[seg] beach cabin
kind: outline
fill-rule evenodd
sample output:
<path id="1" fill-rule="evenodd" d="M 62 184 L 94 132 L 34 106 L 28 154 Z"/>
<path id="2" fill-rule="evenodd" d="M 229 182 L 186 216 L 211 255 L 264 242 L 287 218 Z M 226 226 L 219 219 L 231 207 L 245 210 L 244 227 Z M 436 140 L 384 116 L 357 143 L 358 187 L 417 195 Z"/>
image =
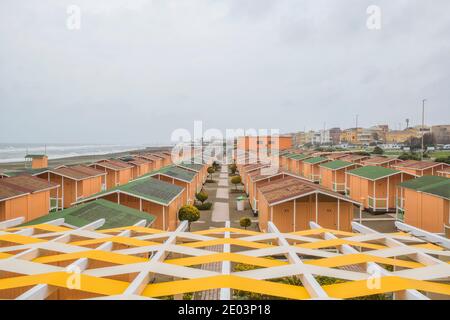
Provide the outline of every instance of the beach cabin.
<path id="1" fill-rule="evenodd" d="M 132 180 L 136 179 L 150 172 L 152 167 L 151 162 L 150 160 L 146 160 L 142 158 L 127 156 L 128 157 L 124 157 L 120 158 L 120 160 L 126 162 L 131 165 L 132 165 Z"/>
<path id="2" fill-rule="evenodd" d="M 186 204 L 193 204 L 195 199 L 195 193 L 197 192 L 196 179 L 197 173 L 180 167 L 174 166 L 167 166 L 155 172 L 150 173 L 146 176 L 143 177 L 143 179 L 147 179 L 150 177 L 173 184 L 179 186 L 184 190 L 181 197 L 183 205 Z"/>
<path id="3" fill-rule="evenodd" d="M 371 157 L 366 159 L 361 162 L 362 165 L 367 166 L 381 166 L 386 168 L 390 168 L 402 162 L 402 160 L 396 158 L 390 157 L 378 156 L 374 156 L 376 157 Z"/>
<path id="4" fill-rule="evenodd" d="M 350 154 L 338 159 L 340 160 L 354 163 L 359 164 L 363 163 L 361 162 L 363 161 L 369 158 L 370 157 L 366 155 L 354 154 Z"/>
<path id="5" fill-rule="evenodd" d="M 51 197 L 57 200 L 58 209 L 71 207 L 76 202 L 81 199 L 92 195 L 102 191 L 103 181 L 105 179 L 106 173 L 97 169 L 84 165 L 76 165 L 74 166 L 62 166 L 37 174 L 36 176 L 56 184 L 61 185 L 59 189 L 51 191 Z"/>
<path id="6" fill-rule="evenodd" d="M 196 184 L 196 191 L 198 192 L 202 189 L 203 185 L 207 179 L 208 175 L 207 169 L 208 167 L 207 165 L 203 165 L 198 163 L 188 162 L 183 162 L 175 166 L 188 170 L 196 173 L 195 179 L 196 181 L 195 186 Z"/>
<path id="7" fill-rule="evenodd" d="M 303 160 L 303 176 L 307 179 L 315 183 L 319 183 L 320 181 L 320 165 L 324 163 L 330 161 L 325 157 L 314 157 Z"/>
<path id="8" fill-rule="evenodd" d="M 128 183 L 132 178 L 132 170 L 133 166 L 124 161 L 110 159 L 106 160 L 101 160 L 89 165 L 89 166 L 104 172 L 107 174 L 102 182 L 104 184 L 103 189 L 110 189 L 115 187 L 121 185 Z"/>
<path id="9" fill-rule="evenodd" d="M 97 200 L 81 204 L 61 211 L 50 213 L 41 217 L 25 223 L 24 226 L 27 226 L 39 224 L 44 224 L 50 221 L 63 218 L 65 224 L 76 227 L 82 227 L 88 224 L 104 218 L 105 223 L 100 227 L 97 230 L 116 228 L 133 225 L 143 220 L 146 220 L 145 226 L 151 226 L 155 219 L 153 215 L 109 201 L 102 199 Z"/>
<path id="10" fill-rule="evenodd" d="M 241 170 L 240 169 L 240 174 L 243 186 L 244 186 L 244 191 L 248 194 L 249 179 L 248 176 L 251 172 L 265 168 L 269 168 L 271 164 L 257 163 L 255 164 L 250 164 L 243 166 Z"/>
<path id="11" fill-rule="evenodd" d="M 447 238 L 450 238 L 450 218 L 449 216 L 450 208 L 449 204 L 450 200 L 450 179 L 445 177 L 433 176 L 424 176 L 419 178 L 404 182 L 399 185 L 397 207 L 397 219 L 415 227 L 434 233 L 438 233 L 445 234 Z"/>
<path id="12" fill-rule="evenodd" d="M 287 161 L 287 168 L 286 170 L 292 173 L 300 176 L 304 176 L 304 169 L 305 165 L 304 164 L 305 160 L 306 160 L 312 157 L 311 155 L 301 154 L 292 154 L 287 157 L 286 163 Z"/>
<path id="13" fill-rule="evenodd" d="M 438 172 L 442 170 L 448 166 L 447 164 L 438 162 L 428 161 L 407 160 L 390 166 L 394 169 L 409 173 L 419 177 L 427 175 L 438 175 Z"/>
<path id="14" fill-rule="evenodd" d="M 151 168 L 149 172 L 158 170 L 163 167 L 163 159 L 159 157 L 154 156 L 150 154 L 141 154 L 143 155 L 138 155 L 135 157 L 141 158 L 148 161 L 151 161 Z"/>
<path id="15" fill-rule="evenodd" d="M 349 155 L 348 153 L 344 152 L 334 152 L 324 155 L 324 156 L 331 161 L 338 160 Z"/>
<path id="16" fill-rule="evenodd" d="M 396 207 L 396 189 L 399 184 L 405 181 L 415 178 L 413 175 L 400 171 L 380 166 L 363 166 L 346 172 L 346 195 L 354 200 L 362 203 L 367 210 L 374 212 L 394 212 Z"/>
<path id="17" fill-rule="evenodd" d="M 0 179 L 0 221 L 12 219 L 20 217 L 24 217 L 26 222 L 47 214 L 54 207 L 50 194 L 52 190 L 59 188 L 59 185 L 40 178 L 28 175 L 19 175 L 21 176 L 9 177 Z"/>
<path id="18" fill-rule="evenodd" d="M 175 230 L 179 222 L 178 217 L 178 211 L 183 204 L 182 199 L 184 188 L 177 185 L 153 178 L 137 179 L 125 185 L 119 186 L 113 189 L 103 192 L 82 200 L 78 203 L 84 203 L 99 199 L 103 199 L 135 209 L 144 212 L 148 213 L 155 217 L 155 221 L 151 227 L 164 230 Z"/>
<path id="19" fill-rule="evenodd" d="M 345 187 L 346 185 L 345 180 L 347 171 L 359 167 L 359 165 L 354 163 L 340 160 L 332 161 L 320 164 L 320 184 L 326 188 L 333 191 L 341 193 L 345 193 Z"/>
<path id="20" fill-rule="evenodd" d="M 161 152 L 159 153 L 152 153 L 151 155 L 155 156 L 153 157 L 157 157 L 161 159 L 162 159 L 162 165 L 163 167 L 168 166 L 172 164 L 172 159 L 171 155 L 166 154 L 166 153 Z"/>
<path id="21" fill-rule="evenodd" d="M 258 217 L 260 230 L 266 233 L 268 221 L 273 222 L 281 232 L 294 232 L 309 229 L 309 222 L 313 221 L 325 228 L 329 228 L 346 231 L 352 231 L 351 222 L 353 219 L 355 209 L 359 209 L 359 203 L 340 194 L 326 189 L 314 183 L 293 177 L 286 177 L 273 181 L 267 182 L 258 188 L 259 198 L 259 213 Z"/>
<path id="22" fill-rule="evenodd" d="M 437 171 L 437 175 L 443 177 L 450 178 L 450 166 L 448 166 L 446 167 L 441 170 Z"/>
<path id="23" fill-rule="evenodd" d="M 260 169 L 250 173 L 250 180 L 248 190 L 248 197 L 250 205 L 254 213 L 258 213 L 258 204 L 259 200 L 258 197 L 259 195 L 257 191 L 259 187 L 267 182 L 273 182 L 286 177 L 296 177 L 302 180 L 302 178 L 296 176 L 291 173 L 283 171 L 273 172 L 275 173 L 269 174 L 265 173 L 263 174 Z"/>
<path id="24" fill-rule="evenodd" d="M 48 166 L 48 159 L 47 155 L 43 154 L 27 154 L 25 157 L 25 165 L 27 168 L 31 167 L 32 169 L 36 169 L 47 168 Z"/>

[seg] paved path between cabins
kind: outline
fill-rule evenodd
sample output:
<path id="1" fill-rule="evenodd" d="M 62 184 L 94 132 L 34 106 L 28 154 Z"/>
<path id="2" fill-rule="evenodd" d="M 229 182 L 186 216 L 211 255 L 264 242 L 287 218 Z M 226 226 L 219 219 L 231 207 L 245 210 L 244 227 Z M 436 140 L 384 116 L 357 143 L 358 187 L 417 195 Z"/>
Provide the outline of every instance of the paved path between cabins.
<path id="1" fill-rule="evenodd" d="M 212 290 L 207 290 L 196 292 L 194 295 L 194 300 L 219 300 L 220 298 L 220 289 L 210 289 Z M 200 269 L 203 270 L 213 271 L 218 272 L 222 272 L 222 263 L 223 262 L 219 261 L 217 262 L 209 263 L 201 265 Z M 205 247 L 204 249 L 206 250 L 223 253 L 223 245 L 215 245 L 217 246 L 213 246 Z"/>

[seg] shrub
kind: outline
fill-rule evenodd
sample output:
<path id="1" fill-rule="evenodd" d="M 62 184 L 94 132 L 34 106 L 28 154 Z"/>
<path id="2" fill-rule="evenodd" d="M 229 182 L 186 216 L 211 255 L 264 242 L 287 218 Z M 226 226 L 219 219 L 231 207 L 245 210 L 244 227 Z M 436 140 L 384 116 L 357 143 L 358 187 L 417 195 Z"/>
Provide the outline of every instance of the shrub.
<path id="1" fill-rule="evenodd" d="M 210 180 L 212 180 L 212 175 L 215 171 L 216 170 L 212 167 L 208 167 L 207 171 L 210 177 Z"/>
<path id="2" fill-rule="evenodd" d="M 446 156 L 448 157 L 439 157 L 435 159 L 435 162 L 440 162 L 448 164 L 450 164 L 450 156 Z"/>
<path id="3" fill-rule="evenodd" d="M 204 202 L 206 203 L 199 204 L 195 204 L 195 207 L 198 209 L 203 211 L 204 210 L 210 210 L 212 206 L 212 203 L 210 202 Z"/>
<path id="4" fill-rule="evenodd" d="M 376 154 L 380 155 L 384 153 L 384 151 L 381 147 L 377 146 L 375 146 L 372 152 L 374 154 Z"/>
<path id="5" fill-rule="evenodd" d="M 237 185 L 240 184 L 241 184 L 242 180 L 240 176 L 235 176 L 231 178 L 231 183 L 235 185 L 235 189 L 237 190 Z"/>
<path id="6" fill-rule="evenodd" d="M 202 204 L 208 199 L 208 195 L 205 191 L 201 190 L 201 191 L 195 194 L 196 199 L 202 203 Z"/>
<path id="7" fill-rule="evenodd" d="M 183 221 L 187 220 L 188 222 L 188 229 L 190 232 L 190 229 L 191 223 L 197 221 L 200 217 L 200 213 L 198 209 L 195 206 L 191 205 L 185 205 L 180 208 L 180 209 L 178 213 L 179 220 Z"/>
<path id="8" fill-rule="evenodd" d="M 236 173 L 237 169 L 237 165 L 233 163 L 233 164 L 230 165 L 229 168 L 232 174 L 234 175 Z"/>
<path id="9" fill-rule="evenodd" d="M 248 227 L 250 227 L 252 222 L 251 222 L 250 218 L 246 217 L 244 217 L 240 219 L 240 226 L 244 228 L 245 230 Z"/>
<path id="10" fill-rule="evenodd" d="M 420 160 L 420 155 L 416 153 L 407 153 L 405 152 L 398 156 L 398 159 L 403 160 Z"/>

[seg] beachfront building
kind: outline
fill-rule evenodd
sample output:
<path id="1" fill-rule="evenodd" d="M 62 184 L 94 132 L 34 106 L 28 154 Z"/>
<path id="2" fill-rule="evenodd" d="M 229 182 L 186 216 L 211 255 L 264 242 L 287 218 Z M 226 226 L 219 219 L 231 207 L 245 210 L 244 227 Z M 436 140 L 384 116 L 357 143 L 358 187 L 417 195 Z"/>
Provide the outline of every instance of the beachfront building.
<path id="1" fill-rule="evenodd" d="M 148 179 L 148 177 L 152 177 L 159 180 L 176 185 L 180 187 L 184 190 L 181 197 L 183 205 L 186 204 L 193 204 L 195 199 L 195 193 L 197 192 L 196 177 L 198 174 L 194 171 L 171 165 L 172 166 L 167 166 L 157 171 L 152 172 L 147 175 L 140 178 L 137 180 L 144 179 Z"/>
<path id="2" fill-rule="evenodd" d="M 59 185 L 30 175 L 21 175 L 17 176 L 0 179 L 0 221 L 12 219 L 19 217 L 24 217 L 25 221 L 30 221 L 46 214 L 56 206 L 56 202 L 52 201 L 50 194 L 52 190 L 59 188 Z"/>
<path id="3" fill-rule="evenodd" d="M 403 161 L 397 158 L 380 156 L 374 156 L 376 157 L 371 157 L 366 159 L 361 162 L 362 165 L 367 166 L 381 166 L 386 168 L 390 168 L 402 162 Z"/>
<path id="4" fill-rule="evenodd" d="M 286 177 L 296 177 L 299 179 L 303 179 L 288 172 L 282 171 L 275 172 L 271 174 L 261 172 L 261 168 L 257 170 L 252 172 L 249 175 L 250 180 L 248 188 L 248 197 L 250 205 L 254 213 L 258 212 L 259 193 L 257 192 L 259 187 L 269 182 L 273 182 Z"/>
<path id="5" fill-rule="evenodd" d="M 445 177 L 431 176 L 424 176 L 419 178 L 407 181 L 400 184 L 397 193 L 398 197 L 397 204 L 397 219 L 404 222 L 409 225 L 434 233 L 444 234 L 450 239 L 450 219 L 449 215 L 450 209 L 450 179 Z"/>
<path id="6" fill-rule="evenodd" d="M 110 189 L 128 183 L 132 178 L 132 168 L 134 167 L 126 162 L 114 159 L 109 159 L 105 160 L 101 160 L 89 165 L 94 168 L 105 172 L 106 176 L 102 182 L 103 184 L 103 189 Z"/>
<path id="7" fill-rule="evenodd" d="M 386 212 L 395 211 L 396 205 L 396 189 L 399 184 L 403 182 L 414 178 L 413 175 L 400 171 L 380 166 L 364 166 L 346 172 L 346 195 L 350 197 L 350 198 L 363 204 L 364 208 L 374 212 Z"/>
<path id="8" fill-rule="evenodd" d="M 99 199 L 103 199 L 135 209 L 144 212 L 148 213 L 155 217 L 154 227 L 164 230 L 174 230 L 178 224 L 178 211 L 183 204 L 182 197 L 184 188 L 177 185 L 150 177 L 146 178 L 135 180 L 127 184 L 122 185 L 79 201 L 79 203 L 87 202 Z"/>
<path id="9" fill-rule="evenodd" d="M 27 154 L 25 157 L 25 164 L 26 168 L 39 169 L 48 167 L 48 159 L 47 155 L 43 154 Z"/>
<path id="10" fill-rule="evenodd" d="M 120 160 L 126 162 L 131 165 L 132 165 L 132 175 L 131 180 L 137 179 L 138 178 L 150 172 L 152 167 L 151 161 L 141 158 L 131 156 L 128 156 L 120 158 Z"/>
<path id="11" fill-rule="evenodd" d="M 286 166 L 282 169 L 288 171 L 294 174 L 303 176 L 304 174 L 304 161 L 307 159 L 311 158 L 311 155 L 303 154 L 304 153 L 301 153 L 297 154 L 289 154 L 285 156 L 286 162 Z"/>
<path id="12" fill-rule="evenodd" d="M 268 232 L 268 222 L 274 223 L 281 232 L 294 232 L 309 229 L 309 221 L 313 221 L 326 228 L 332 228 L 345 231 L 350 231 L 355 208 L 359 208 L 359 203 L 338 193 L 326 189 L 316 184 L 293 177 L 285 177 L 274 181 L 267 182 L 258 188 L 258 215 L 260 231 Z"/>
<path id="13" fill-rule="evenodd" d="M 57 208 L 67 208 L 72 206 L 76 202 L 81 199 L 92 195 L 102 191 L 103 181 L 107 173 L 85 165 L 76 165 L 74 166 L 62 166 L 39 173 L 34 175 L 50 182 L 60 185 L 60 188 L 51 190 L 51 197 L 57 201 Z"/>
<path id="14" fill-rule="evenodd" d="M 206 181 L 208 176 L 208 174 L 207 170 L 208 166 L 204 164 L 202 164 L 191 162 L 182 162 L 176 166 L 186 170 L 191 171 L 196 173 L 195 179 L 196 181 L 195 186 L 196 184 L 196 191 L 198 192 L 202 189 L 203 185 Z"/>
<path id="15" fill-rule="evenodd" d="M 261 169 L 270 167 L 270 164 L 258 163 L 254 163 L 256 164 L 250 164 L 243 166 L 239 172 L 240 174 L 242 183 L 244 187 L 244 191 L 248 194 L 249 180 L 249 174 L 257 170 L 261 170 Z"/>
<path id="16" fill-rule="evenodd" d="M 345 188 L 346 184 L 345 180 L 347 171 L 359 167 L 359 165 L 354 163 L 340 160 L 332 161 L 320 164 L 320 184 L 325 187 L 333 191 L 341 193 L 345 193 Z"/>
<path id="17" fill-rule="evenodd" d="M 303 160 L 303 176 L 307 179 L 313 182 L 318 183 L 320 182 L 320 165 L 329 161 L 326 157 L 314 157 Z"/>
<path id="18" fill-rule="evenodd" d="M 28 222 L 23 225 L 26 226 L 43 224 L 60 219 L 64 219 L 64 224 L 76 227 L 81 227 L 85 225 L 90 224 L 100 219 L 105 219 L 104 224 L 97 229 L 100 230 L 118 228 L 135 224 L 145 219 L 145 226 L 150 226 L 154 222 L 155 217 L 147 213 L 122 205 L 102 199 L 97 200 L 85 203 L 57 212 L 53 212 Z"/>
<path id="19" fill-rule="evenodd" d="M 448 165 L 444 163 L 429 161 L 406 160 L 406 161 L 401 162 L 391 166 L 394 169 L 409 173 L 414 175 L 420 177 L 427 175 L 438 175 L 438 171 L 439 172 L 445 169 Z"/>
<path id="20" fill-rule="evenodd" d="M 153 156 L 162 159 L 162 167 L 168 166 L 172 164 L 172 158 L 170 153 L 161 152 L 159 153 L 152 153 Z"/>
<path id="21" fill-rule="evenodd" d="M 158 170 L 163 167 L 163 160 L 161 157 L 157 157 L 151 154 L 140 154 L 135 156 L 138 158 L 141 158 L 148 161 L 151 161 L 151 166 L 149 172 Z"/>

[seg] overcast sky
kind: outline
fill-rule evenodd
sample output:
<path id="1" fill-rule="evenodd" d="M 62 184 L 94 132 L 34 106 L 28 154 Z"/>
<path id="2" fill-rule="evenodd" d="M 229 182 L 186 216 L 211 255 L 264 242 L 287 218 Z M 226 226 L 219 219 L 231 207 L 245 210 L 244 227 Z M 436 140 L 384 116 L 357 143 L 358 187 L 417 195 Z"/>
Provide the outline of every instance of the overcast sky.
<path id="1" fill-rule="evenodd" d="M 426 117 L 429 124 L 450 123 L 450 0 L 394 0 L 379 1 L 349 0 L 152 0 L 0 0 L 0 142 L 49 143 L 152 143 L 169 141 L 171 132 L 177 128 L 193 129 L 193 120 L 204 120 L 204 128 L 275 128 L 288 132 L 338 126 L 342 128 L 354 126 L 356 113 L 362 126 L 387 123 L 394 128 L 403 127 L 407 117 L 413 126 L 420 121 L 422 97 L 428 98 Z M 381 8 L 381 30 L 368 30 L 366 8 L 373 3 Z M 81 10 L 81 30 L 67 29 L 67 5 L 78 5 Z"/>

